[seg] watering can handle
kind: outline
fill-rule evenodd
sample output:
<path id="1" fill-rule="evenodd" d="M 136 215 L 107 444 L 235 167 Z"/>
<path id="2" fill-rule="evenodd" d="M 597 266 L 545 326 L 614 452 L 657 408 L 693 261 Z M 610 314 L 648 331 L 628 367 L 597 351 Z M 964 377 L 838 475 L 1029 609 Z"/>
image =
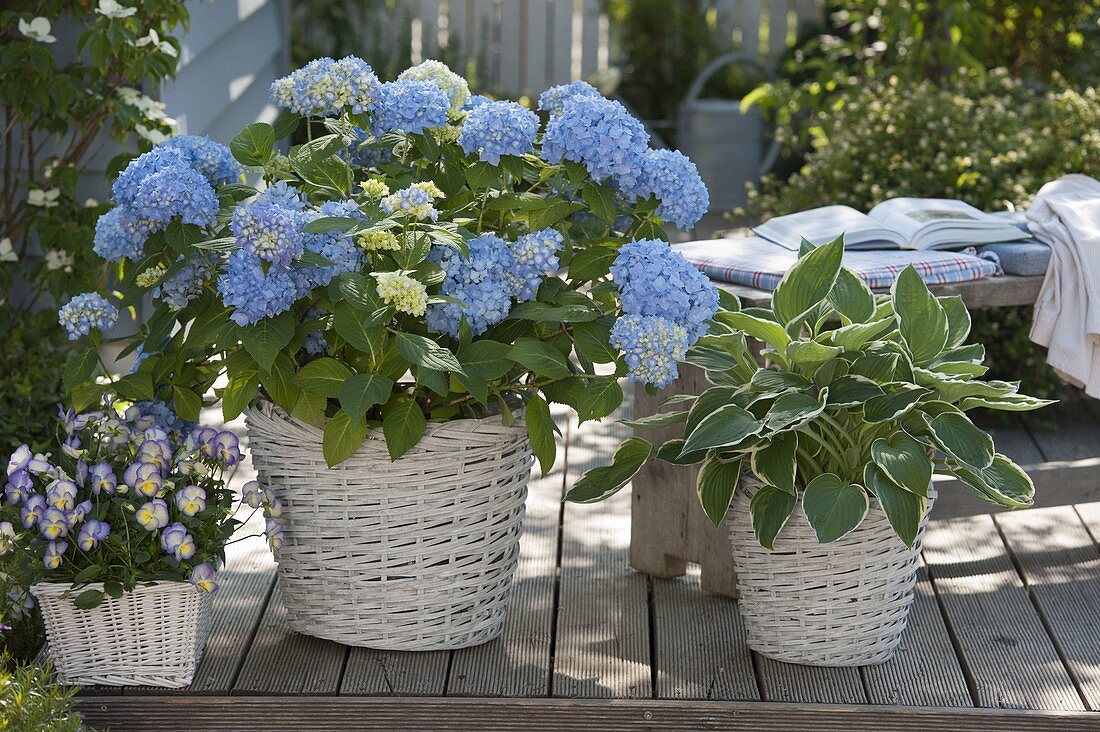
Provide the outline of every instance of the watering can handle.
<path id="1" fill-rule="evenodd" d="M 767 81 L 775 81 L 775 76 L 773 72 L 756 58 L 748 55 L 733 53 L 728 53 L 716 59 L 703 68 L 693 81 L 682 103 L 684 104 L 697 100 L 708 80 L 721 69 L 729 65 L 736 64 L 750 67 L 760 72 Z M 781 150 L 781 145 L 778 139 L 773 140 L 762 160 L 758 176 L 761 177 L 771 170 L 777 161 Z"/>

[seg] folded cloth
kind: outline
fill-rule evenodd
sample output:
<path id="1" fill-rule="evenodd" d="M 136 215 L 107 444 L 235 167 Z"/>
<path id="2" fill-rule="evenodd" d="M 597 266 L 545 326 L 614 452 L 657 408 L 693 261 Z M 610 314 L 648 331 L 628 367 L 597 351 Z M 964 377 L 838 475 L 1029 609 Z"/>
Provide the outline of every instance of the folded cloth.
<path id="1" fill-rule="evenodd" d="M 1051 258 L 1051 250 L 1049 245 L 1033 238 L 1027 240 L 999 243 L 994 243 L 981 246 L 977 249 L 983 255 L 989 252 L 996 254 L 1006 274 L 1021 276 L 1039 276 L 1045 273 Z"/>
<path id="2" fill-rule="evenodd" d="M 1046 184 L 1040 190 L 1027 212 L 1030 231 L 1051 246 L 1051 260 L 1035 306 L 1035 315 L 1030 337 L 1032 341 L 1048 348 L 1047 362 L 1075 385 L 1083 386 L 1089 396 L 1100 397 L 1100 181 L 1084 175 L 1070 174 Z"/>
<path id="3" fill-rule="evenodd" d="M 744 285 L 767 291 L 772 291 L 797 259 L 797 253 L 758 237 L 747 237 L 691 242 L 672 247 L 712 279 Z M 872 288 L 889 288 L 901 272 L 911 263 L 926 283 L 950 283 L 976 280 L 1003 274 L 997 261 L 958 252 L 897 250 L 845 250 L 842 264 Z"/>

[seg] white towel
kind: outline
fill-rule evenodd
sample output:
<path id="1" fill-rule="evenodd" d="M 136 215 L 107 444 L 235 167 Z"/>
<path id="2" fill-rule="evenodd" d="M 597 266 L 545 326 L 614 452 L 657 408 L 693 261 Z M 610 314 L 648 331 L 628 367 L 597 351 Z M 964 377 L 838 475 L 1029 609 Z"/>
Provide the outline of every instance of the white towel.
<path id="1" fill-rule="evenodd" d="M 1100 398 L 1100 181 L 1084 175 L 1070 174 L 1044 185 L 1027 211 L 1028 226 L 1035 236 L 1051 245 L 1052 256 L 1035 308 L 1035 315 L 1030 337 L 1032 341 L 1048 348 L 1048 363 L 1075 386 L 1083 386 L 1089 396 Z"/>

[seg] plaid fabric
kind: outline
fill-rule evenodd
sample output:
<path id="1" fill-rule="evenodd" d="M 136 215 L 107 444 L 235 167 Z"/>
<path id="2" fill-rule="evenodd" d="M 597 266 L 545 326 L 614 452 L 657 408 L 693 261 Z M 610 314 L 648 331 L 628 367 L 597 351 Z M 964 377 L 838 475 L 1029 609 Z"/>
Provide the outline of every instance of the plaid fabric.
<path id="1" fill-rule="evenodd" d="M 759 237 L 744 237 L 685 243 L 673 247 L 681 253 L 694 265 L 712 279 L 749 286 L 761 290 L 772 291 L 797 259 L 798 254 Z M 971 281 L 1004 274 L 999 262 L 960 252 L 897 250 L 869 250 L 865 251 L 845 251 L 843 265 L 874 289 L 889 288 L 903 269 L 911 264 L 928 284 Z"/>

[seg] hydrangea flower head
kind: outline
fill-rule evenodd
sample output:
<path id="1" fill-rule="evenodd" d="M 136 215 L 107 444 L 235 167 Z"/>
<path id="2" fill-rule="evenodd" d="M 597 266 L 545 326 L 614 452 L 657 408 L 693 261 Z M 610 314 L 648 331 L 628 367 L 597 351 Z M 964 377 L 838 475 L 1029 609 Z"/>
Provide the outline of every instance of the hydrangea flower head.
<path id="1" fill-rule="evenodd" d="M 690 346 L 707 331 L 706 323 L 718 309 L 718 294 L 710 280 L 692 265 L 679 253 L 672 250 L 666 242 L 654 240 L 636 240 L 623 246 L 611 267 L 611 274 L 619 291 L 624 313 L 632 315 L 661 317 L 672 321 L 687 330 Z"/>
<path id="2" fill-rule="evenodd" d="M 103 297 L 97 293 L 90 292 L 81 294 L 75 296 L 59 310 L 59 322 L 67 331 L 69 340 L 76 340 L 83 336 L 87 336 L 93 328 L 102 331 L 110 330 L 117 323 L 118 315 L 118 310 Z"/>
<path id="3" fill-rule="evenodd" d="M 386 231 L 376 231 L 363 234 L 356 238 L 356 242 L 364 251 L 396 251 L 401 249 L 401 244 L 393 233 Z"/>
<path id="4" fill-rule="evenodd" d="M 432 82 L 407 79 L 382 84 L 373 108 L 378 134 L 397 131 L 418 134 L 422 134 L 426 129 L 446 126 L 450 104 L 446 93 Z"/>
<path id="5" fill-rule="evenodd" d="M 211 273 L 210 268 L 204 259 L 197 258 L 189 261 L 177 272 L 160 283 L 153 291 L 153 296 L 162 300 L 174 311 L 181 310 L 202 293 L 204 284 Z"/>
<path id="6" fill-rule="evenodd" d="M 155 173 L 190 168 L 189 161 L 180 150 L 162 145 L 158 145 L 151 150 L 131 160 L 118 176 L 113 185 L 112 190 L 116 202 L 123 206 L 132 207 L 141 194 L 140 184 Z"/>
<path id="7" fill-rule="evenodd" d="M 678 151 L 663 149 L 659 150 L 649 150 L 645 153 L 642 164 L 642 175 L 632 190 L 625 192 L 644 197 L 654 196 L 660 203 L 657 209 L 658 216 L 673 223 L 682 230 L 689 230 L 702 218 L 709 206 L 709 195 L 695 165 L 689 158 Z"/>
<path id="8" fill-rule="evenodd" d="M 677 362 L 684 360 L 688 347 L 688 335 L 685 329 L 668 319 L 656 316 L 625 315 L 617 320 L 611 331 L 610 343 L 624 353 L 628 369 L 628 375 L 633 381 L 662 388 L 678 377 Z"/>
<path id="9" fill-rule="evenodd" d="M 127 418 L 134 422 L 135 426 L 144 431 L 151 427 L 158 427 L 166 431 L 183 431 L 189 429 L 189 425 L 182 420 L 165 401 L 157 400 L 147 400 L 135 404 L 127 410 Z"/>
<path id="10" fill-rule="evenodd" d="M 519 301 L 534 300 L 539 286 L 545 277 L 555 271 L 559 265 L 558 253 L 563 245 L 563 235 L 556 230 L 548 228 L 528 233 L 520 237 L 510 246 L 515 265 L 508 273 L 514 296 Z"/>
<path id="11" fill-rule="evenodd" d="M 363 253 L 351 236 L 338 231 L 319 233 L 303 233 L 305 251 L 314 252 L 333 264 L 324 266 L 303 268 L 299 271 L 308 280 L 310 288 L 328 284 L 335 277 L 341 273 L 359 271 L 363 265 Z M 355 200 L 323 202 L 317 209 L 302 212 L 302 223 L 325 217 L 340 217 L 367 220 Z"/>
<path id="12" fill-rule="evenodd" d="M 123 206 L 118 206 L 100 216 L 96 223 L 93 241 L 93 249 L 97 255 L 107 261 L 118 262 L 124 258 L 134 260 L 141 258 L 146 240 L 158 228 L 154 222 L 141 219 L 134 215 L 131 210 Z"/>
<path id="13" fill-rule="evenodd" d="M 189 167 L 159 171 L 149 176 L 138 187 L 138 197 L 131 206 L 135 215 L 161 226 L 166 225 L 178 216 L 183 223 L 204 226 L 213 225 L 219 206 L 215 191 L 201 174 Z"/>
<path id="14" fill-rule="evenodd" d="M 260 258 L 243 250 L 236 250 L 229 256 L 225 273 L 218 278 L 218 289 L 226 306 L 235 308 L 230 317 L 240 326 L 251 325 L 266 317 L 272 317 L 288 310 L 299 297 L 300 285 L 289 269 L 273 265 L 265 272 Z"/>
<path id="15" fill-rule="evenodd" d="M 358 57 L 348 56 L 338 61 L 326 57 L 314 60 L 287 76 L 276 80 L 270 87 L 270 97 L 277 106 L 305 116 L 337 116 L 346 108 L 352 113 L 359 114 L 366 112 L 374 101 L 379 90 L 379 82 L 370 65 Z"/>
<path id="16" fill-rule="evenodd" d="M 426 81 L 436 85 L 447 97 L 449 103 L 448 112 L 452 118 L 460 114 L 470 99 L 470 91 L 467 81 L 441 62 L 434 60 L 427 60 L 415 66 L 407 69 L 398 76 L 399 81 L 409 80 Z"/>
<path id="17" fill-rule="evenodd" d="M 286 267 L 294 260 L 300 257 L 305 248 L 298 218 L 294 212 L 272 204 L 255 202 L 239 206 L 235 209 L 230 225 L 230 229 L 242 250 L 274 264 Z"/>
<path id="18" fill-rule="evenodd" d="M 458 139 L 459 144 L 467 154 L 477 153 L 480 160 L 498 166 L 501 155 L 524 155 L 532 150 L 539 125 L 538 116 L 515 102 L 500 101 L 483 104 L 469 111 Z"/>
<path id="19" fill-rule="evenodd" d="M 514 266 L 513 256 L 505 240 L 493 235 L 484 235 L 467 241 L 470 257 L 445 247 L 437 247 L 430 252 L 428 259 L 442 267 L 446 276 L 440 287 L 440 294 L 458 299 L 459 303 L 449 302 L 433 304 L 428 307 L 426 320 L 429 331 L 457 338 L 462 318 L 466 318 L 473 334 L 478 335 L 505 318 L 510 313 L 512 288 L 507 275 Z"/>
<path id="20" fill-rule="evenodd" d="M 359 186 L 363 193 L 368 199 L 375 200 L 379 200 L 389 195 L 391 191 L 385 182 L 375 178 L 371 178 L 360 183 Z"/>
<path id="21" fill-rule="evenodd" d="M 583 164 L 591 176 L 599 182 L 610 178 L 621 186 L 628 187 L 635 185 L 641 174 L 641 161 L 648 147 L 649 137 L 641 122 L 635 118 L 617 101 L 581 95 L 566 100 L 561 114 L 553 116 L 548 123 L 543 138 L 542 155 L 549 163 L 557 163 L 564 159 Z"/>
<path id="22" fill-rule="evenodd" d="M 418 317 L 424 315 L 428 304 L 428 297 L 425 285 L 417 280 L 399 272 L 379 272 L 374 275 L 377 282 L 377 292 L 384 302 L 394 307 L 398 310 Z"/>
<path id="23" fill-rule="evenodd" d="M 258 204 L 275 206 L 290 211 L 302 211 L 306 205 L 302 192 L 281 180 L 268 186 L 256 196 L 254 203 Z"/>
<path id="24" fill-rule="evenodd" d="M 553 117 L 562 113 L 565 103 L 576 97 L 602 98 L 602 95 L 596 87 L 582 80 L 578 80 L 566 84 L 554 86 L 546 90 L 539 96 L 538 109 L 547 112 Z"/>
<path id="25" fill-rule="evenodd" d="M 233 157 L 229 148 L 205 136 L 191 135 L 178 135 L 167 140 L 158 147 L 165 149 L 177 150 L 190 166 L 205 177 L 212 186 L 238 182 L 243 171 L 242 167 Z"/>
<path id="26" fill-rule="evenodd" d="M 418 182 L 411 185 L 407 188 L 397 191 L 382 199 L 382 209 L 388 214 L 399 212 L 407 218 L 415 220 L 437 220 L 438 213 L 434 206 L 434 200 L 443 197 L 442 191 L 432 182 Z"/>

